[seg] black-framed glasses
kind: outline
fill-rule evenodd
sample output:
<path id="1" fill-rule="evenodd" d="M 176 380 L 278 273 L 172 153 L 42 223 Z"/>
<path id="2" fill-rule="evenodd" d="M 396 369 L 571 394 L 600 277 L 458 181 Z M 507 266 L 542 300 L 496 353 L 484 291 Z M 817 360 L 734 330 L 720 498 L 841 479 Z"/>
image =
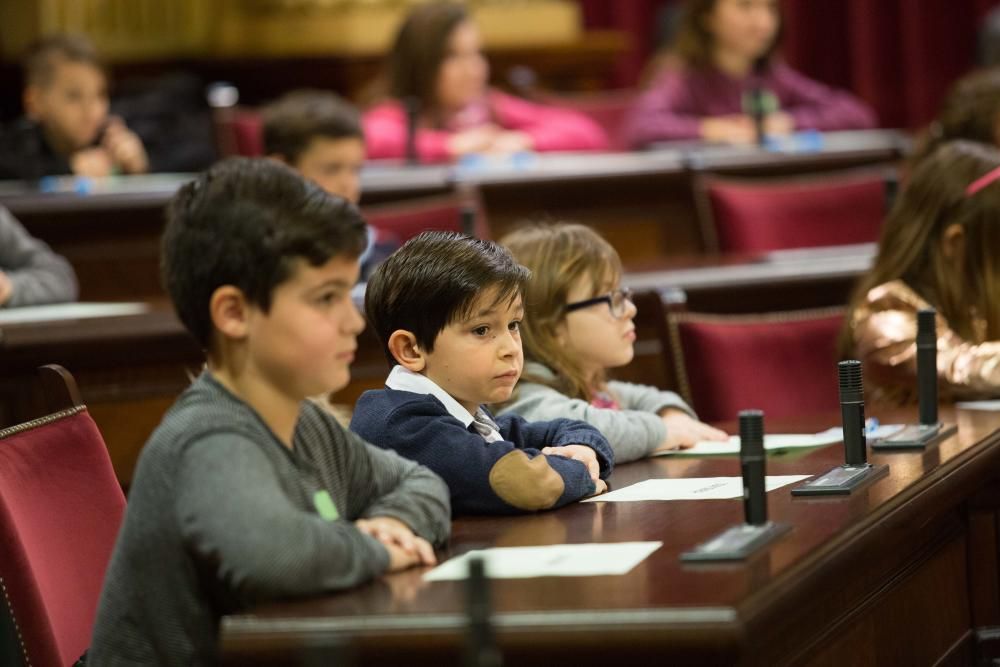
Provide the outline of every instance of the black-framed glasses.
<path id="1" fill-rule="evenodd" d="M 619 288 L 611 293 L 572 303 L 566 304 L 565 308 L 565 312 L 570 312 L 597 304 L 603 302 L 607 304 L 613 317 L 620 318 L 625 315 L 628 303 L 632 302 L 632 291 L 628 288 Z"/>

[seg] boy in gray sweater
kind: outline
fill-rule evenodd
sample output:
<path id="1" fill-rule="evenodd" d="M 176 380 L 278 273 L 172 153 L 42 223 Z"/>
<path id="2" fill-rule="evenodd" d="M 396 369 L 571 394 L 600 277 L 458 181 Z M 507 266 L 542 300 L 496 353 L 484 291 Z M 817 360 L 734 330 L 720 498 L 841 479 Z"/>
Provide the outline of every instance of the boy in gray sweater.
<path id="1" fill-rule="evenodd" d="M 73 270 L 65 259 L 52 251 L 46 244 L 32 237 L 7 209 L 0 205 L 0 307 L 13 307 L 73 301 L 77 298 L 77 281 Z"/>
<path id="2" fill-rule="evenodd" d="M 170 205 L 163 241 L 163 279 L 181 320 L 207 350 L 208 369 L 184 392 L 147 443 L 138 465 L 123 526 L 106 575 L 88 665 L 199 665 L 216 663 L 220 617 L 266 600 L 332 592 L 357 585 L 387 572 L 436 563 L 431 544 L 444 542 L 450 530 L 448 490 L 440 479 L 425 468 L 365 443 L 305 398 L 345 386 L 358 335 L 365 324 L 349 296 L 358 273 L 357 257 L 365 245 L 365 226 L 355 206 L 327 194 L 275 161 L 235 159 L 223 162 L 181 189 Z"/>

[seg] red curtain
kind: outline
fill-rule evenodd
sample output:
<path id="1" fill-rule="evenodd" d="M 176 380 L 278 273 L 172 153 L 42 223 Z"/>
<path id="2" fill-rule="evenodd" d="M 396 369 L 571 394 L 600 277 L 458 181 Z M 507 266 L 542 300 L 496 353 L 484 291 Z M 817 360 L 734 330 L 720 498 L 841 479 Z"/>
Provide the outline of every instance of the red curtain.
<path id="1" fill-rule="evenodd" d="M 984 13 L 1000 4 L 1000 0 L 782 0 L 785 22 L 784 57 L 797 69 L 819 80 L 852 90 L 876 108 L 883 126 L 917 128 L 932 119 L 952 82 L 974 66 L 977 26 Z M 618 63 L 616 86 L 633 86 L 652 50 L 657 18 L 662 7 L 678 0 L 579 0 L 587 28 L 619 29 L 630 35 L 630 48 Z"/>

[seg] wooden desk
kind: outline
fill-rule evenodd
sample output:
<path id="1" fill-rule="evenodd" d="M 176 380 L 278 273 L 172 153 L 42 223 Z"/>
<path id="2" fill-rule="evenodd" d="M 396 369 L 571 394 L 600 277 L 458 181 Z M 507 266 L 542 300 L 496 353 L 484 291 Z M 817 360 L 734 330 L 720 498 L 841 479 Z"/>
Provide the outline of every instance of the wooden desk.
<path id="1" fill-rule="evenodd" d="M 597 228 L 616 248 L 627 266 L 642 266 L 670 257 L 705 253 L 705 245 L 696 214 L 693 179 L 699 173 L 737 173 L 747 177 L 810 172 L 892 162 L 900 157 L 906 144 L 897 132 L 831 133 L 822 152 L 774 154 L 754 148 L 741 149 L 697 146 L 639 153 L 558 155 L 549 154 L 495 163 L 406 167 L 375 163 L 365 170 L 362 181 L 365 205 L 447 193 L 459 187 L 477 189 L 494 239 L 498 238 L 524 220 L 576 220 Z M 0 203 L 8 207 L 30 231 L 69 259 L 79 275 L 84 300 L 141 300 L 163 297 L 158 278 L 159 239 L 164 222 L 163 208 L 174 192 L 191 175 L 154 175 L 93 182 L 90 195 L 75 194 L 73 180 L 60 183 L 55 193 L 43 193 L 18 183 L 0 183 Z"/>
<path id="2" fill-rule="evenodd" d="M 0 324 L 0 428 L 41 416 L 46 412 L 37 383 L 37 366 L 56 362 L 69 369 L 78 383 L 83 399 L 104 437 L 119 481 L 127 488 L 141 448 L 175 398 L 189 383 L 189 377 L 200 372 L 204 359 L 199 347 L 165 304 L 135 304 L 144 309 L 130 314 L 56 319 L 51 317 L 13 324 Z"/>
<path id="3" fill-rule="evenodd" d="M 521 517 L 458 519 L 442 559 L 481 547 L 645 540 L 661 540 L 664 545 L 628 574 L 616 577 L 497 580 L 491 585 L 498 642 L 509 665 L 853 665 L 968 665 L 978 649 L 974 629 L 999 624 L 995 505 L 985 508 L 975 502 L 984 491 L 995 491 L 1000 462 L 1000 414 L 959 412 L 959 433 L 925 452 L 871 456 L 873 461 L 890 465 L 890 474 L 852 496 L 824 500 L 793 499 L 787 487 L 768 494 L 771 519 L 792 524 L 793 530 L 750 562 L 719 566 L 681 564 L 679 554 L 742 519 L 741 501 L 657 502 L 575 504 L 559 510 Z M 222 620 L 222 647 L 232 664 L 266 663 L 269 656 L 287 659 L 295 647 L 337 638 L 350 640 L 361 664 L 458 665 L 464 632 L 464 590 L 459 582 L 424 584 L 419 570 L 386 576 L 357 590 L 309 600 L 271 604 Z M 618 488 L 649 478 L 739 475 L 736 458 L 674 459 L 660 458 L 619 466 L 611 478 Z M 797 457 L 769 457 L 769 474 L 819 473 L 842 462 L 842 447 L 834 445 Z M 834 415 L 772 425 L 770 430 L 813 431 L 836 424 Z M 875 410 L 887 422 L 914 415 Z"/>

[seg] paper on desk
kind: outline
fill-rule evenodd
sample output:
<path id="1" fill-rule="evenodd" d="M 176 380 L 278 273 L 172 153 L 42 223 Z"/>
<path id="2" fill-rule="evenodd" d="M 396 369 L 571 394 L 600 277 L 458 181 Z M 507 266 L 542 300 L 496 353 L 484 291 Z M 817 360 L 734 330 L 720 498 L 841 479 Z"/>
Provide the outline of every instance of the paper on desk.
<path id="1" fill-rule="evenodd" d="M 472 551 L 444 562 L 424 575 L 425 582 L 460 580 L 467 578 L 469 558 L 475 556 L 483 557 L 486 575 L 491 578 L 528 578 L 548 576 L 587 576 L 622 575 L 629 571 L 662 545 L 660 541 L 598 544 L 594 543 L 523 547 L 503 547 Z"/>
<path id="2" fill-rule="evenodd" d="M 730 499 L 743 497 L 742 477 L 713 477 L 702 478 L 650 479 L 602 495 L 589 498 L 581 502 L 623 502 L 657 500 L 693 500 Z M 782 476 L 766 476 L 765 487 L 768 492 L 805 479 L 810 475 L 784 475 Z"/>
<path id="3" fill-rule="evenodd" d="M 822 446 L 841 442 L 843 437 L 841 428 L 837 427 L 815 434 L 766 434 L 764 440 L 764 446 L 766 450 L 801 448 Z M 658 452 L 655 456 L 672 455 L 682 455 L 697 456 L 735 454 L 740 454 L 740 439 L 738 435 L 733 435 L 726 441 L 702 441 L 687 449 Z"/>
<path id="4" fill-rule="evenodd" d="M 146 312 L 150 309 L 146 303 L 132 302 L 110 302 L 106 303 L 98 302 L 82 302 L 76 303 L 22 307 L 7 309 L 0 311 L 0 324 L 15 324 L 33 322 L 55 321 L 127 315 Z"/>
<path id="5" fill-rule="evenodd" d="M 955 404 L 958 408 L 970 410 L 995 411 L 1000 411 L 1000 400 L 981 400 L 979 401 L 972 401 L 956 402 Z"/>

